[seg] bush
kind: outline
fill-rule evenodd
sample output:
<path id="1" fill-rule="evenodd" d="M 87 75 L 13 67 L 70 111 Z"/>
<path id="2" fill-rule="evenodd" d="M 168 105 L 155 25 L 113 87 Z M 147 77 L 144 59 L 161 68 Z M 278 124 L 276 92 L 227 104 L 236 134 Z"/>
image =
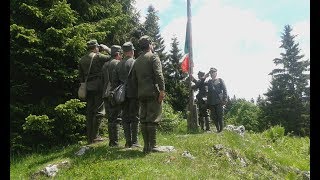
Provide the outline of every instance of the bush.
<path id="1" fill-rule="evenodd" d="M 56 114 L 55 115 L 55 121 L 54 123 L 56 136 L 58 141 L 62 139 L 65 142 L 61 142 L 64 144 L 65 143 L 69 143 L 76 142 L 84 138 L 86 125 L 86 119 L 85 115 L 79 113 L 79 111 L 85 107 L 87 103 L 83 102 L 82 102 L 78 99 L 70 99 L 70 100 L 66 102 L 55 107 Z"/>
<path id="2" fill-rule="evenodd" d="M 275 125 L 277 126 L 274 126 L 263 132 L 262 134 L 273 142 L 275 142 L 283 137 L 284 137 L 285 132 L 285 128 L 279 125 Z"/>
<path id="3" fill-rule="evenodd" d="M 27 145 L 31 146 L 35 146 L 39 147 L 49 145 L 52 140 L 53 138 L 54 140 L 53 132 L 54 126 L 53 128 L 52 122 L 55 120 L 49 118 L 47 115 L 41 115 L 39 116 L 30 114 L 26 119 L 25 117 L 25 122 L 22 126 L 24 134 L 24 141 Z M 20 136 L 16 136 L 17 139 Z"/>
<path id="4" fill-rule="evenodd" d="M 163 132 L 170 133 L 177 131 L 178 131 L 178 127 L 180 123 L 184 121 L 183 117 L 182 119 L 182 114 L 180 111 L 176 112 L 174 112 L 174 111 L 170 104 L 166 103 L 164 103 L 163 106 L 162 119 L 159 125 L 159 131 Z"/>

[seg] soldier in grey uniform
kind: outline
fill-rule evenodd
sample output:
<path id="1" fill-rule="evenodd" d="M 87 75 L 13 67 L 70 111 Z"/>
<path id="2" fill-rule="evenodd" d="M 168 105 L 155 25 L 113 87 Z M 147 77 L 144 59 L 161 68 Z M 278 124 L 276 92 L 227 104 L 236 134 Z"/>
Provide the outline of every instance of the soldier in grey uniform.
<path id="1" fill-rule="evenodd" d="M 224 126 L 223 121 L 223 117 L 224 111 L 223 106 L 226 105 L 227 99 L 227 91 L 226 86 L 224 82 L 221 78 L 216 78 L 217 74 L 217 69 L 215 68 L 210 68 L 209 75 L 210 73 L 211 78 L 208 82 L 208 94 L 207 98 L 208 104 L 209 107 L 212 120 L 213 120 L 217 130 L 217 132 L 221 132 L 222 131 Z"/>
<path id="2" fill-rule="evenodd" d="M 115 68 L 122 58 L 121 52 L 122 54 L 121 46 L 117 45 L 113 45 L 112 47 L 111 45 L 111 56 L 112 60 L 105 62 L 102 68 L 103 80 L 103 85 L 104 85 L 102 97 L 103 97 L 106 113 L 106 117 L 108 120 L 109 147 L 115 147 L 119 146 L 118 139 L 119 141 L 119 133 L 121 118 L 121 107 L 114 102 L 112 95 L 112 91 L 115 85 L 114 85 L 112 81 Z M 107 87 L 110 86 L 110 88 Z"/>
<path id="3" fill-rule="evenodd" d="M 198 94 L 196 95 L 197 103 L 199 111 L 199 123 L 202 130 L 210 131 L 210 126 L 209 121 L 210 121 L 207 103 L 207 95 L 208 89 L 206 81 L 205 83 L 206 78 L 210 75 L 208 74 L 210 73 L 206 74 L 200 70 L 198 73 L 198 80 L 197 80 L 192 77 L 192 81 L 196 84 L 195 85 L 191 87 L 195 90 L 198 89 Z"/>
<path id="4" fill-rule="evenodd" d="M 138 134 L 139 112 L 139 107 L 137 97 L 137 88 L 132 80 L 131 72 L 135 61 L 134 56 L 134 52 L 135 48 L 131 42 L 127 42 L 123 44 L 122 49 L 124 54 L 124 58 L 118 63 L 115 69 L 113 76 L 113 82 L 115 86 L 117 86 L 126 82 L 127 83 L 126 87 L 125 100 L 121 105 L 122 111 L 122 124 L 126 141 L 125 146 L 127 148 L 131 148 L 132 146 L 137 147 L 142 147 L 138 143 Z"/>
<path id="5" fill-rule="evenodd" d="M 156 131 L 158 124 L 161 120 L 162 109 L 162 105 L 165 94 L 165 86 L 164 77 L 162 71 L 162 66 L 159 57 L 153 52 L 152 39 L 148 36 L 144 35 L 138 41 L 139 45 L 143 52 L 140 55 L 136 60 L 133 67 L 132 77 L 138 88 L 138 97 L 140 108 L 140 113 L 141 131 L 143 136 L 144 144 L 143 152 L 147 153 L 160 151 L 159 150 L 156 145 Z"/>
<path id="6" fill-rule="evenodd" d="M 99 47 L 106 51 L 110 52 L 110 49 L 105 45 L 99 45 L 96 39 L 94 39 L 87 42 L 87 47 L 88 51 L 86 55 L 85 55 L 80 59 L 78 68 L 79 72 L 79 82 L 85 82 L 85 79 L 88 75 L 87 84 L 87 90 L 86 105 L 87 109 L 86 116 L 87 140 L 88 144 L 90 144 L 97 141 L 101 141 L 103 139 L 99 135 L 99 129 L 101 121 L 104 115 L 104 110 L 103 101 L 101 96 L 102 90 L 102 74 L 101 69 L 103 65 L 110 57 L 99 52 Z M 92 57 L 93 57 L 92 64 L 89 73 L 89 69 Z"/>

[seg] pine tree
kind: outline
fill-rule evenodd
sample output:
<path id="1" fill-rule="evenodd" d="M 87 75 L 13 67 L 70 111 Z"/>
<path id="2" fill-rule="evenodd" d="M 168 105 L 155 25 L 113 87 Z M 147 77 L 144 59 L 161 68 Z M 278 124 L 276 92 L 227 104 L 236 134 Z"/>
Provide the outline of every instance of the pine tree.
<path id="1" fill-rule="evenodd" d="M 164 39 L 161 37 L 159 23 L 158 25 L 159 18 L 157 14 L 158 13 L 152 5 L 149 5 L 147 12 L 148 12 L 147 15 L 146 19 L 144 23 L 145 35 L 147 35 L 151 37 L 153 39 L 154 43 L 154 49 L 157 53 L 161 61 L 161 62 L 165 62 L 167 60 L 167 56 L 165 52 L 164 51 L 165 47 L 164 43 Z"/>
<path id="2" fill-rule="evenodd" d="M 309 60 L 301 60 L 305 56 L 300 54 L 299 43 L 294 42 L 295 35 L 291 35 L 292 28 L 288 25 L 286 25 L 282 34 L 282 43 L 280 47 L 284 49 L 284 52 L 280 54 L 282 56 L 273 60 L 276 66 L 281 66 L 273 70 L 269 75 L 272 75 L 271 86 L 265 94 L 266 96 L 266 104 L 262 107 L 266 120 L 272 125 L 280 124 L 286 128 L 286 132 L 292 132 L 296 134 L 308 134 L 305 126 L 309 120 L 308 117 L 309 112 L 308 103 L 309 89 L 308 84 L 309 76 L 308 72 L 310 63 Z"/>
<path id="3" fill-rule="evenodd" d="M 188 87 L 186 83 L 182 80 L 185 78 L 186 74 L 182 73 L 180 66 L 179 60 L 182 58 L 181 50 L 178 48 L 179 44 L 177 37 L 174 36 L 172 39 L 170 54 L 168 56 L 168 61 L 164 62 L 163 65 L 163 69 L 166 82 L 166 88 L 168 96 L 167 100 L 172 106 L 174 110 L 179 111 L 185 111 L 186 109 L 186 105 L 188 102 Z"/>

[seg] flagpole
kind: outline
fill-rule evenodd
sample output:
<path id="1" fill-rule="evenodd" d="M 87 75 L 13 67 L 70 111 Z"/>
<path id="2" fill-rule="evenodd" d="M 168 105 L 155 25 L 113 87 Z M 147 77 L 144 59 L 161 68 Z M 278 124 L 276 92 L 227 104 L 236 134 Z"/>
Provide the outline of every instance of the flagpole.
<path id="1" fill-rule="evenodd" d="M 188 50 L 189 54 L 189 97 L 189 111 L 190 113 L 188 119 L 189 119 L 188 126 L 188 130 L 193 131 L 198 129 L 198 123 L 197 108 L 194 102 L 194 92 L 192 88 L 192 81 L 191 77 L 193 73 L 193 58 L 192 39 L 192 35 L 191 16 L 191 7 L 190 0 L 187 0 L 187 28 L 189 33 L 187 34 L 189 42 Z"/>

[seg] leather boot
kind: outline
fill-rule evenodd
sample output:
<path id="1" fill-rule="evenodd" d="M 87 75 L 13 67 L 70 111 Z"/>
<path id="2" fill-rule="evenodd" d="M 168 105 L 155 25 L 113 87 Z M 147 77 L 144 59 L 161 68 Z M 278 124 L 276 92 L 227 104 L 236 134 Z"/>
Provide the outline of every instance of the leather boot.
<path id="1" fill-rule="evenodd" d="M 125 148 L 130 148 L 132 145 L 131 129 L 131 124 L 129 123 L 123 122 L 123 126 L 126 143 L 125 144 Z"/>
<path id="2" fill-rule="evenodd" d="M 119 124 L 115 123 L 108 123 L 108 127 L 109 141 L 109 146 L 111 147 L 115 147 L 119 146 L 118 140 L 119 138 Z"/>
<path id="3" fill-rule="evenodd" d="M 141 132 L 143 137 L 144 145 L 143 149 L 143 153 L 149 153 L 150 151 L 149 144 L 149 140 L 148 131 L 146 123 L 141 123 Z"/>
<path id="4" fill-rule="evenodd" d="M 206 131 L 210 131 L 210 117 L 205 117 L 205 125 Z"/>
<path id="5" fill-rule="evenodd" d="M 201 130 L 204 130 L 204 120 L 205 118 L 204 117 L 200 117 L 199 119 L 199 123 Z"/>
<path id="6" fill-rule="evenodd" d="M 131 122 L 132 137 L 132 146 L 139 147 L 141 147 L 138 142 L 138 122 L 133 122 L 132 124 Z"/>
<path id="7" fill-rule="evenodd" d="M 149 143 L 150 151 L 153 152 L 160 152 L 157 146 L 156 145 L 156 125 L 149 125 L 147 126 L 148 130 L 149 138 Z"/>

